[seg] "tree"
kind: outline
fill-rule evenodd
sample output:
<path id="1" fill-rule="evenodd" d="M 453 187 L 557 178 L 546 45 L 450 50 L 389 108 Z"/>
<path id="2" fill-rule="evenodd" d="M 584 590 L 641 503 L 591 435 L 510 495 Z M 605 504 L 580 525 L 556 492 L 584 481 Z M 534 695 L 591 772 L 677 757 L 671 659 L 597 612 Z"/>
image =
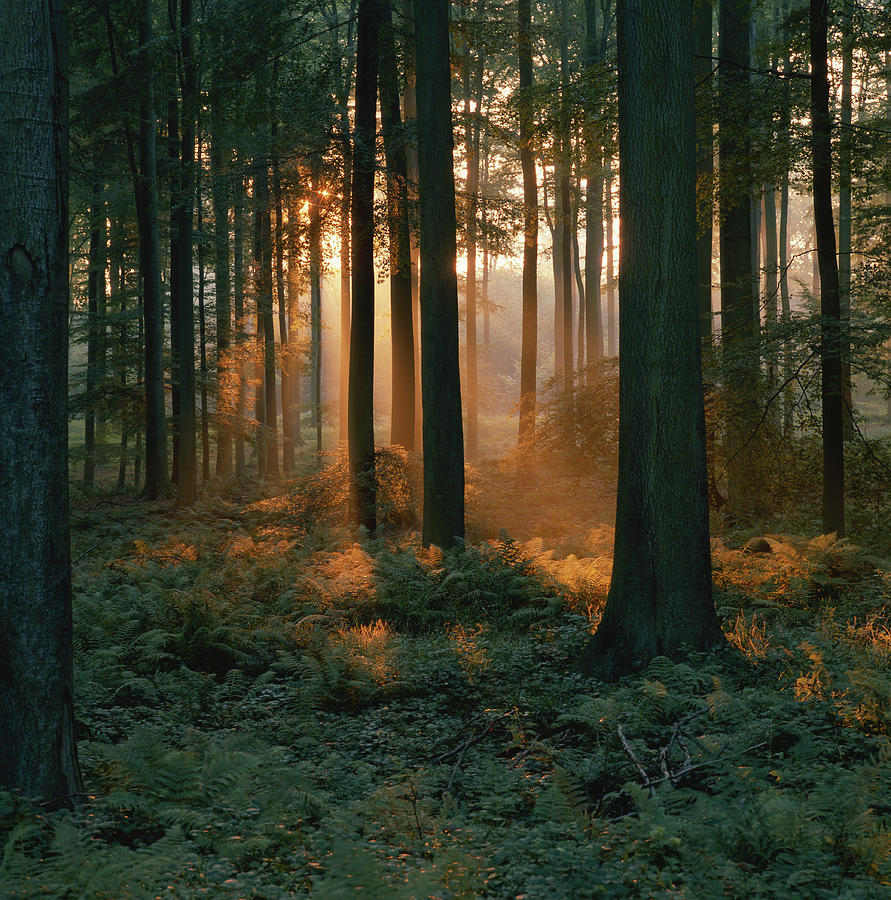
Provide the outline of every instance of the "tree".
<path id="1" fill-rule="evenodd" d="M 620 210 L 620 409 L 617 514 L 612 580 L 603 619 L 578 663 L 583 670 L 607 679 L 641 666 L 658 654 L 676 658 L 685 646 L 700 650 L 716 643 L 721 635 L 712 598 L 705 435 L 696 291 L 695 150 L 692 54 L 692 10 L 688 3 L 682 15 L 673 0 L 625 0 L 618 3 Z"/>
<path id="2" fill-rule="evenodd" d="M 351 233 L 352 304 L 351 308 L 348 431 L 351 491 L 356 521 L 372 534 L 376 527 L 375 475 L 373 415 L 374 323 L 374 230 L 373 197 L 375 158 L 375 132 L 380 14 L 379 0 L 360 0 L 357 25 L 356 96 L 356 133 L 353 150 Z"/>
<path id="3" fill-rule="evenodd" d="M 831 160 L 831 118 L 829 104 L 827 0 L 810 0 L 811 107 L 814 216 L 820 279 L 821 325 L 821 386 L 823 471 L 823 530 L 843 537 L 845 533 L 844 500 L 844 475 L 843 394 L 839 275 L 832 207 Z"/>
<path id="4" fill-rule="evenodd" d="M 0 325 L 16 338 L 0 345 L 0 459 L 0 502 L 5 518 L 0 544 L 0 784 L 53 806 L 68 801 L 81 790 L 74 731 L 72 649 L 71 570 L 68 513 L 67 404 L 68 270 L 68 185 L 67 56 L 64 3 L 32 1 L 0 5 L 0 29 L 4 42 L 3 66 L 0 70 L 0 165 L 4 173 L 4 189 L 0 198 Z"/>
<path id="5" fill-rule="evenodd" d="M 379 75 L 381 118 L 385 149 L 389 243 L 392 352 L 392 409 L 391 442 L 410 451 L 414 450 L 415 414 L 414 328 L 413 324 L 410 244 L 407 183 L 407 163 L 399 100 L 396 46 L 394 36 L 391 0 L 382 0 L 382 25 L 380 33 L 380 71 Z"/>
<path id="6" fill-rule="evenodd" d="M 523 198 L 524 240 L 522 286 L 522 325 L 520 381 L 519 444 L 521 448 L 533 440 L 535 432 L 537 346 L 537 271 L 538 237 L 538 192 L 534 150 L 532 144 L 533 118 L 530 94 L 533 84 L 531 19 L 530 0 L 518 0 L 518 38 L 520 153 L 523 182 Z"/>
<path id="7" fill-rule="evenodd" d="M 464 460 L 459 365 L 455 193 L 449 57 L 449 0 L 424 0 L 421 16 L 420 0 L 416 0 L 416 52 L 420 231 L 420 279 L 424 479 L 423 543 L 448 547 L 464 537 Z"/>

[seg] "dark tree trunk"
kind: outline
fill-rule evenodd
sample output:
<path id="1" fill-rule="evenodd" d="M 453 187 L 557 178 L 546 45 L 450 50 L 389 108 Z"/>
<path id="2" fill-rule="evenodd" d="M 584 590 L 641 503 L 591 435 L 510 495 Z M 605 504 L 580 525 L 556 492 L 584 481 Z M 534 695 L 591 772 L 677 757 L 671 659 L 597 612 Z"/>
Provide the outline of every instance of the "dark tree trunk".
<path id="1" fill-rule="evenodd" d="M 618 352 L 617 316 L 615 274 L 613 228 L 612 176 L 612 160 L 608 157 L 605 161 L 606 174 L 605 181 L 606 260 L 607 300 L 607 354 L 611 357 L 616 357 Z"/>
<path id="2" fill-rule="evenodd" d="M 311 192 L 309 216 L 310 286 L 310 351 L 312 423 L 315 433 L 316 452 L 322 452 L 322 402 L 321 377 L 322 355 L 321 332 L 321 208 L 320 181 L 322 160 L 315 155 L 311 161 Z"/>
<path id="3" fill-rule="evenodd" d="M 456 224 L 449 49 L 449 0 L 424 0 L 423 15 L 416 15 L 416 50 L 420 219 L 420 292 L 421 318 L 424 476 L 423 543 L 449 547 L 464 536 L 464 465 L 458 339 L 458 313 L 456 263 Z"/>
<path id="4" fill-rule="evenodd" d="M 571 202 L 570 177 L 571 171 L 570 102 L 568 95 L 570 79 L 568 56 L 568 0 L 557 0 L 560 17 L 560 104 L 558 169 L 555 173 L 555 191 L 559 192 L 560 202 L 556 213 L 559 218 L 558 234 L 559 240 L 555 252 L 560 252 L 562 277 L 561 281 L 562 313 L 563 382 L 566 389 L 571 388 L 573 383 L 573 324 L 572 295 Z"/>
<path id="5" fill-rule="evenodd" d="M 621 316 L 619 476 L 613 573 L 607 604 L 597 632 L 580 659 L 581 669 L 605 679 L 639 668 L 658 655 L 678 658 L 684 646 L 696 651 L 717 643 L 721 636 L 712 598 L 705 437 L 696 288 L 695 145 L 693 98 L 692 29 L 689 5 L 685 16 L 671 0 L 625 0 L 618 5 L 619 120 L 621 245 L 620 274 Z M 672 129 L 657 127 L 669 119 Z M 665 57 L 675 62 L 666 68 Z"/>
<path id="6" fill-rule="evenodd" d="M 210 477 L 210 458 L 208 392 L 207 337 L 205 300 L 206 274 L 204 257 L 203 212 L 202 203 L 200 169 L 195 174 L 196 221 L 199 238 L 196 247 L 196 262 L 198 278 L 197 295 L 197 304 L 199 319 L 199 355 L 202 462 L 202 481 L 207 482 Z M 198 157 L 201 158 L 201 137 L 198 133 Z"/>
<path id="7" fill-rule="evenodd" d="M 273 183 L 275 207 L 274 239 L 276 291 L 278 302 L 278 316 L 281 354 L 280 377 L 280 393 L 283 472 L 287 476 L 293 473 L 295 461 L 294 452 L 293 431 L 291 423 L 291 380 L 289 358 L 289 328 L 284 265 L 284 249 L 285 237 L 281 180 L 278 165 L 273 163 Z"/>
<path id="8" fill-rule="evenodd" d="M 522 288 L 522 325 L 520 383 L 519 442 L 521 449 L 534 441 L 535 428 L 537 349 L 537 265 L 538 243 L 538 192 L 533 139 L 533 109 L 530 95 L 533 85 L 531 20 L 531 0 L 518 0 L 519 28 L 518 32 L 519 82 L 520 155 L 523 179 L 523 204 L 524 238 Z"/>
<path id="9" fill-rule="evenodd" d="M 697 171 L 697 291 L 700 324 L 700 335 L 706 347 L 710 347 L 712 332 L 712 267 L 714 144 L 710 81 L 713 64 L 713 0 L 693 0 L 694 68 L 697 87 L 702 97 L 701 108 L 697 116 L 697 144 L 696 149 Z"/>
<path id="10" fill-rule="evenodd" d="M 391 0 L 384 0 L 382 26 L 380 33 L 380 107 L 386 159 L 389 245 L 392 351 L 392 409 L 391 442 L 410 451 L 414 451 L 415 414 L 414 329 L 413 325 L 410 244 L 407 186 L 407 164 L 399 101 L 397 60 L 392 18 Z"/>
<path id="11" fill-rule="evenodd" d="M 216 321 L 217 357 L 217 431 L 216 476 L 224 480 L 232 476 L 232 411 L 234 404 L 231 396 L 230 349 L 232 329 L 231 285 L 230 281 L 229 210 L 230 200 L 229 193 L 230 175 L 226 170 L 228 151 L 224 151 L 220 135 L 221 125 L 218 118 L 211 143 L 211 160 L 213 173 L 212 192 L 214 212 Z"/>
<path id="12" fill-rule="evenodd" d="M 287 272 L 288 314 L 288 330 L 289 346 L 287 351 L 290 379 L 289 383 L 291 404 L 292 442 L 294 446 L 303 446 L 302 425 L 301 380 L 302 360 L 298 354 L 299 340 L 300 255 L 299 248 L 298 221 L 299 216 L 297 199 L 292 193 L 288 213 L 288 268 Z"/>
<path id="13" fill-rule="evenodd" d="M 243 478 L 245 467 L 245 445 L 244 441 L 246 384 L 244 362 L 244 347 L 246 336 L 246 328 L 244 298 L 244 178 L 240 173 L 235 181 L 235 187 L 233 199 L 233 268 L 234 272 L 233 295 L 235 327 L 235 339 L 237 346 L 237 390 L 234 437 L 235 453 L 235 475 L 237 479 Z"/>
<path id="14" fill-rule="evenodd" d="M 107 254 L 106 215 L 103 186 L 96 173 L 94 177 L 90 210 L 90 231 L 88 285 L 88 344 L 85 401 L 85 451 L 83 483 L 92 487 L 95 475 L 96 449 L 95 444 L 98 394 L 101 368 L 99 358 L 104 348 L 104 319 L 104 315 L 100 315 L 100 306 L 105 307 L 105 275 Z"/>
<path id="15" fill-rule="evenodd" d="M 275 342 L 272 294 L 272 242 L 270 196 L 267 164 L 264 159 L 257 167 L 254 178 L 255 224 L 255 259 L 257 266 L 257 288 L 258 334 L 262 335 L 261 348 L 263 364 L 263 392 L 262 415 L 258 415 L 261 439 L 258 445 L 258 453 L 263 454 L 263 473 L 269 477 L 277 476 L 279 472 L 277 441 L 277 420 Z"/>
<path id="16" fill-rule="evenodd" d="M 158 194 L 155 111 L 152 74 L 155 66 L 148 49 L 153 45 L 151 0 L 142 0 L 140 9 L 139 40 L 145 82 L 140 100 L 139 156 L 140 168 L 137 202 L 144 327 L 144 375 L 146 408 L 145 419 L 145 480 L 142 497 L 153 501 L 167 494 L 168 486 L 167 433 L 163 366 L 164 334 L 160 271 L 160 243 L 158 217 Z"/>
<path id="17" fill-rule="evenodd" d="M 835 532 L 840 539 L 845 534 L 844 487 L 843 392 L 839 277 L 832 209 L 831 158 L 831 120 L 829 96 L 827 22 L 828 0 L 810 0 L 811 107 L 813 186 L 815 227 L 820 276 L 821 318 L 821 383 L 823 466 L 823 529 L 825 533 Z"/>
<path id="18" fill-rule="evenodd" d="M 585 127 L 584 137 L 587 162 L 586 171 L 587 179 L 585 205 L 586 214 L 584 303 L 585 313 L 585 354 L 588 366 L 599 363 L 603 355 L 603 327 L 601 309 L 601 282 L 604 241 L 603 216 L 603 193 L 604 189 L 602 136 L 594 123 L 588 122 Z M 585 64 L 589 71 L 589 76 L 593 76 L 593 69 L 601 60 L 600 48 L 604 42 L 598 32 L 595 0 L 585 0 L 586 27 L 585 48 Z M 607 24 L 604 20 L 601 24 L 601 31 L 605 32 Z"/>
<path id="19" fill-rule="evenodd" d="M 843 424 L 845 441 L 853 438 L 853 399 L 850 358 L 851 273 L 852 269 L 852 127 L 853 11 L 853 0 L 842 0 L 842 50 L 841 107 L 839 146 L 839 190 L 838 261 L 840 294 L 839 301 L 841 324 L 840 347 L 844 406 L 843 413 Z"/>
<path id="20" fill-rule="evenodd" d="M 373 200 L 375 157 L 375 133 L 380 13 L 379 0 L 359 0 L 357 36 L 355 138 L 353 152 L 351 227 L 352 310 L 351 315 L 349 389 L 349 422 L 348 435 L 352 505 L 355 521 L 372 535 L 376 528 L 375 471 L 373 413 L 374 339 L 374 229 Z"/>
<path id="21" fill-rule="evenodd" d="M 719 167 L 721 301 L 722 335 L 727 387 L 732 406 L 727 431 L 728 508 L 735 512 L 752 512 L 756 495 L 751 463 L 754 448 L 750 436 L 758 421 L 755 415 L 758 386 L 758 336 L 756 326 L 758 315 L 757 279 L 753 268 L 755 236 L 751 211 L 751 188 L 748 177 L 751 152 L 751 141 L 744 111 L 747 102 L 742 96 L 748 81 L 751 62 L 750 0 L 719 0 L 719 49 L 722 98 L 719 107 Z"/>
<path id="22" fill-rule="evenodd" d="M 72 697 L 72 628 L 67 456 L 68 188 L 67 54 L 64 4 L 30 2 L 0 5 L 0 29 L 5 47 L 0 75 L 0 167 L 5 175 L 0 201 L 0 326 L 9 337 L 0 346 L 0 458 L 0 505 L 5 519 L 0 540 L 0 784 L 52 808 L 75 800 L 82 788 L 77 762 Z"/>
<path id="23" fill-rule="evenodd" d="M 110 304 L 112 309 L 117 311 L 119 317 L 116 342 L 115 357 L 119 388 L 123 398 L 128 394 L 127 387 L 128 354 L 126 274 L 125 266 L 124 229 L 123 213 L 117 204 L 109 204 L 117 207 L 109 210 L 110 227 L 109 236 Z M 121 431 L 119 450 L 118 490 L 123 491 L 126 486 L 128 441 L 132 423 L 132 416 L 130 410 L 130 402 L 125 402 L 121 411 L 120 425 Z"/>

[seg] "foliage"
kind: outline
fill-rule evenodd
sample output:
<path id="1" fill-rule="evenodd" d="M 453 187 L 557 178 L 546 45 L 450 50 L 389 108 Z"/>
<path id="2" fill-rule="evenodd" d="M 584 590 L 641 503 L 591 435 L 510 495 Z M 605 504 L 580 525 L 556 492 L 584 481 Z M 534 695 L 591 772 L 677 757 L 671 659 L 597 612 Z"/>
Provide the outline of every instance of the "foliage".
<path id="1" fill-rule="evenodd" d="M 676 663 L 659 657 L 638 675 L 611 686 L 572 675 L 571 664 L 598 618 L 608 578 L 612 531 L 606 526 L 523 541 L 507 538 L 442 552 L 423 550 L 410 532 L 355 545 L 337 522 L 292 492 L 264 498 L 206 497 L 194 509 L 110 507 L 91 497 L 76 510 L 74 526 L 80 559 L 75 567 L 76 716 L 88 794 L 75 809 L 48 814 L 0 792 L 0 882 L 9 897 L 347 897 L 359 892 L 396 898 L 736 896 L 881 897 L 891 887 L 891 743 L 891 632 L 888 572 L 847 541 L 776 534 L 714 539 L 716 601 L 728 638 L 728 650 Z M 570 511 L 579 479 L 551 477 L 537 488 Z M 480 490 L 493 496 L 492 472 L 480 472 Z"/>

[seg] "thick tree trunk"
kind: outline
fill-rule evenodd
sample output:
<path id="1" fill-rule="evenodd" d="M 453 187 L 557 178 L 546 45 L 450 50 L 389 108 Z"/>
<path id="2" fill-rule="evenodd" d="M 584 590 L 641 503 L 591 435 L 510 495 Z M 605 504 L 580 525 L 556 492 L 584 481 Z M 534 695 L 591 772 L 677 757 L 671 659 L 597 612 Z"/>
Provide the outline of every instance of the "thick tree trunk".
<path id="1" fill-rule="evenodd" d="M 810 0 L 811 107 L 813 187 L 815 228 L 820 275 L 821 316 L 821 388 L 823 467 L 823 529 L 825 533 L 835 532 L 840 539 L 845 534 L 844 491 L 843 389 L 839 276 L 832 208 L 831 158 L 831 120 L 829 97 L 827 30 L 828 0 Z"/>
<path id="2" fill-rule="evenodd" d="M 424 480 L 423 543 L 448 547 L 464 537 L 464 466 L 458 338 L 458 313 L 456 263 L 456 224 L 449 49 L 449 0 L 424 0 L 423 15 L 416 15 L 416 50 L 420 216 L 420 292 L 421 314 Z"/>
<path id="3" fill-rule="evenodd" d="M 523 181 L 523 202 L 524 238 L 522 284 L 522 322 L 520 382 L 519 443 L 521 449 L 534 441 L 537 376 L 537 316 L 538 193 L 537 178 L 533 145 L 533 109 L 530 95 L 533 85 L 531 18 L 531 0 L 518 0 L 518 29 L 520 139 L 520 153 Z"/>
<path id="4" fill-rule="evenodd" d="M 373 418 L 374 339 L 374 290 L 375 286 L 373 197 L 375 160 L 375 133 L 380 13 L 379 0 L 359 0 L 357 36 L 355 138 L 353 150 L 351 227 L 352 310 L 351 315 L 349 397 L 349 449 L 351 496 L 355 521 L 372 535 L 376 528 L 375 452 Z"/>
<path id="5" fill-rule="evenodd" d="M 625 0 L 618 5 L 619 121 L 621 246 L 620 272 L 621 346 L 619 473 L 613 574 L 607 604 L 597 632 L 578 662 L 582 669 L 604 679 L 641 667 L 658 654 L 677 658 L 685 647 L 696 651 L 714 645 L 722 638 L 712 598 L 705 439 L 696 284 L 695 150 L 691 21 L 672 0 Z M 663 121 L 672 121 L 672 129 L 657 127 Z"/>
<path id="6" fill-rule="evenodd" d="M 380 107 L 386 159 L 389 245 L 392 353 L 392 403 L 391 442 L 410 451 L 414 451 L 415 421 L 414 325 L 412 311 L 411 254 L 409 229 L 406 156 L 399 101 L 397 61 L 391 5 L 391 0 L 382 0 L 383 16 L 380 34 Z"/>
<path id="7" fill-rule="evenodd" d="M 158 219 L 158 192 L 155 113 L 154 106 L 153 77 L 154 63 L 150 56 L 150 48 L 153 44 L 151 0 L 141 0 L 139 25 L 139 45 L 145 82 L 140 99 L 139 155 L 140 171 L 137 202 L 144 327 L 144 375 L 146 408 L 145 421 L 145 482 L 142 496 L 149 501 L 166 495 L 168 487 L 167 433 L 163 369 L 164 332 L 160 272 L 160 241 Z"/>
<path id="8" fill-rule="evenodd" d="M 4 43 L 3 65 L 0 69 L 0 167 L 5 175 L 0 201 L 0 326 L 10 338 L 0 343 L 0 460 L 0 505 L 5 519 L 0 546 L 0 784 L 50 808 L 76 800 L 82 788 L 77 762 L 72 697 L 72 628 L 67 456 L 68 220 L 68 173 L 67 58 L 64 4 L 31 1 L 0 5 L 0 30 Z"/>

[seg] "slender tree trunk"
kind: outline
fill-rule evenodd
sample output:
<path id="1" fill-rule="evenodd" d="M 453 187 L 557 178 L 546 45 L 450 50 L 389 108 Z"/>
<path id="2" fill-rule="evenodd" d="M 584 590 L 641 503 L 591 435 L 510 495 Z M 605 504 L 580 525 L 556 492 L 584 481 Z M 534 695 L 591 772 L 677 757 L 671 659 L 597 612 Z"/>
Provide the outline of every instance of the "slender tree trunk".
<path id="1" fill-rule="evenodd" d="M 224 151 L 220 135 L 222 125 L 217 118 L 211 143 L 211 163 L 213 171 L 212 192 L 214 211 L 216 320 L 217 360 L 217 431 L 216 476 L 224 481 L 232 476 L 232 422 L 235 403 L 231 393 L 233 386 L 231 380 L 231 354 L 230 350 L 232 331 L 229 228 L 230 176 L 226 169 L 228 151 Z M 222 99 L 217 97 L 217 104 Z"/>
<path id="2" fill-rule="evenodd" d="M 449 547 L 464 537 L 464 467 L 458 337 L 458 313 L 456 263 L 456 222 L 449 50 L 449 0 L 424 0 L 423 15 L 416 15 L 416 60 L 418 107 L 418 146 L 420 213 L 420 292 L 421 314 L 424 476 L 423 543 Z"/>
<path id="3" fill-rule="evenodd" d="M 0 457 L 0 505 L 5 519 L 0 546 L 0 784 L 50 809 L 77 800 L 82 788 L 77 759 L 73 702 L 71 567 L 68 516 L 67 396 L 68 282 L 68 76 L 65 13 L 63 2 L 0 4 L 0 32 L 4 40 L 3 64 L 0 68 L 0 169 L 4 174 L 0 203 L 0 324 L 9 338 L 0 344 Z"/>
<path id="4" fill-rule="evenodd" d="M 180 370 L 181 312 L 180 242 L 178 236 L 181 216 L 178 211 L 180 193 L 182 189 L 181 176 L 179 128 L 179 108 L 176 96 L 169 96 L 167 104 L 167 136 L 168 166 L 167 171 L 169 210 L 169 276 L 168 283 L 170 310 L 170 365 L 171 409 L 173 423 L 171 481 L 178 486 L 181 453 L 182 395 Z"/>
<path id="5" fill-rule="evenodd" d="M 340 351 L 341 355 L 340 376 L 340 440 L 346 441 L 348 437 L 348 411 L 351 314 L 351 223 L 350 219 L 353 158 L 350 134 L 349 107 L 345 98 L 341 111 L 341 143 L 343 164 L 341 186 L 340 229 L 340 295 L 341 305 L 340 328 Z"/>
<path id="6" fill-rule="evenodd" d="M 197 295 L 197 303 L 199 319 L 199 356 L 202 460 L 202 481 L 207 482 L 210 477 L 210 457 L 208 396 L 207 337 L 205 299 L 205 288 L 206 284 L 204 256 L 203 215 L 200 170 L 200 166 L 196 171 L 195 183 L 196 209 L 196 220 L 199 239 L 196 246 L 196 259 L 198 280 Z M 201 159 L 201 137 L 198 133 L 198 158 Z"/>
<path id="7" fill-rule="evenodd" d="M 520 139 L 520 153 L 523 181 L 523 201 L 524 239 L 522 285 L 522 322 L 520 384 L 519 448 L 532 444 L 535 434 L 537 347 L 537 316 L 538 192 L 537 177 L 533 144 L 533 109 L 530 95 L 533 85 L 531 18 L 531 0 L 518 0 L 518 29 Z"/>
<path id="8" fill-rule="evenodd" d="M 609 679 L 645 665 L 655 656 L 679 657 L 685 648 L 702 650 L 721 641 L 721 634 L 712 600 L 705 435 L 696 288 L 695 143 L 690 6 L 683 15 L 672 0 L 625 0 L 618 5 L 619 122 L 621 246 L 620 273 L 621 345 L 619 472 L 613 575 L 606 607 L 597 631 L 579 661 L 581 669 Z M 658 125 L 671 120 L 670 130 Z M 666 68 L 665 57 L 675 62 Z"/>
<path id="9" fill-rule="evenodd" d="M 850 358 L 851 273 L 852 269 L 852 214 L 851 204 L 852 182 L 852 125 L 853 13 L 853 0 L 842 0 L 842 44 L 841 111 L 839 143 L 839 221 L 838 230 L 839 242 L 838 251 L 839 287 L 840 291 L 839 302 L 842 333 L 840 337 L 843 395 L 843 427 L 845 440 L 853 439 L 853 399 Z"/>
<path id="10" fill-rule="evenodd" d="M 571 210 L 570 174 L 571 168 L 570 113 L 568 95 L 570 78 L 568 56 L 568 0 L 557 0 L 560 19 L 560 106 L 558 170 L 555 181 L 555 191 L 559 192 L 560 199 L 559 214 L 560 222 L 558 251 L 561 257 L 562 281 L 563 379 L 565 388 L 570 389 L 573 383 L 573 335 L 571 226 L 570 222 Z"/>
<path id="11" fill-rule="evenodd" d="M 291 375 L 290 385 L 291 403 L 292 441 L 295 446 L 304 446 L 302 433 L 302 392 L 301 385 L 302 357 L 299 351 L 299 328 L 300 266 L 298 225 L 298 204 L 293 194 L 288 211 L 288 331 L 289 340 L 288 357 Z"/>
<path id="12" fill-rule="evenodd" d="M 320 181 L 322 160 L 315 155 L 311 162 L 311 189 L 309 231 L 310 269 L 310 325 L 311 363 L 312 424 L 315 431 L 316 453 L 322 452 L 322 399 L 321 378 L 322 374 L 321 313 L 321 192 Z"/>
<path id="13" fill-rule="evenodd" d="M 144 375 L 146 411 L 145 442 L 145 482 L 142 496 L 147 500 L 154 500 L 166 495 L 168 488 L 167 433 L 164 388 L 163 349 L 163 312 L 160 277 L 160 243 L 158 219 L 158 192 L 155 117 L 153 83 L 154 62 L 149 55 L 153 42 L 151 0 L 141 0 L 139 25 L 139 45 L 145 82 L 140 99 L 139 153 L 140 169 L 137 204 L 143 305 L 145 369 Z"/>
<path id="14" fill-rule="evenodd" d="M 415 414 L 414 329 L 412 305 L 411 268 L 407 184 L 407 165 L 399 102 L 397 62 L 391 4 L 391 0 L 382 0 L 382 26 L 380 32 L 380 106 L 386 159 L 389 247 L 392 350 L 392 409 L 391 442 L 410 451 L 414 450 Z"/>
<path id="15" fill-rule="evenodd" d="M 751 142 L 747 124 L 739 122 L 745 105 L 740 95 L 747 85 L 751 58 L 750 0 L 719 0 L 719 55 L 718 71 L 721 77 L 722 98 L 719 107 L 719 197 L 721 209 L 720 242 L 722 339 L 726 373 L 725 378 L 732 406 L 727 431 L 728 508 L 737 513 L 754 511 L 758 506 L 751 468 L 754 448 L 751 444 L 751 434 L 757 420 L 753 415 L 758 387 L 757 319 L 758 311 L 757 283 L 753 269 L 755 235 L 752 229 L 751 201 L 747 178 L 750 164 Z"/>
<path id="16" fill-rule="evenodd" d="M 349 455 L 352 504 L 356 522 L 373 535 L 376 527 L 375 456 L 373 418 L 374 339 L 374 290 L 375 286 L 373 197 L 375 160 L 375 134 L 380 14 L 379 0 L 359 0 L 357 35 L 355 138 L 353 152 L 351 227 L 352 310 L 351 317 L 349 400 Z"/>
<path id="17" fill-rule="evenodd" d="M 234 438 L 235 460 L 235 476 L 239 481 L 244 477 L 245 465 L 245 407 L 246 389 L 244 348 L 246 336 L 246 326 L 244 296 L 244 196 L 244 178 L 240 173 L 235 180 L 233 200 L 233 269 L 234 273 L 233 294 L 237 367 L 237 390 Z"/>
<path id="18" fill-rule="evenodd" d="M 763 193 L 764 213 L 765 273 L 765 308 L 766 322 L 772 334 L 771 347 L 775 346 L 775 331 L 779 316 L 779 287 L 776 189 L 773 184 L 765 184 Z M 779 369 L 777 353 L 772 349 L 767 359 L 769 387 L 773 390 L 779 381 Z"/>
<path id="19" fill-rule="evenodd" d="M 607 340 L 608 356 L 615 358 L 618 353 L 618 323 L 616 297 L 613 227 L 612 178 L 612 162 L 608 158 L 605 162 L 606 168 L 605 191 L 606 248 L 607 266 L 606 278 L 607 282 Z"/>
<path id="20" fill-rule="evenodd" d="M 115 355 L 119 389 L 122 397 L 127 396 L 127 309 L 123 214 L 119 203 L 112 203 L 109 211 L 110 227 L 109 238 L 110 304 L 112 309 L 117 311 L 119 317 Z M 119 468 L 117 489 L 122 492 L 126 486 L 128 441 L 131 423 L 130 402 L 125 402 L 122 407 L 120 423 L 121 432 L 119 448 Z"/>
<path id="21" fill-rule="evenodd" d="M 815 227 L 820 276 L 821 314 L 821 387 L 823 466 L 823 529 L 825 533 L 835 532 L 840 539 L 845 535 L 844 490 L 843 390 L 839 277 L 832 209 L 831 158 L 831 117 L 829 103 L 827 16 L 828 0 L 810 0 L 811 108 L 813 185 Z"/>
<path id="22" fill-rule="evenodd" d="M 99 328 L 104 331 L 104 316 L 100 319 L 100 294 L 103 299 L 101 303 L 104 307 L 106 261 L 107 251 L 105 201 L 103 195 L 103 185 L 96 172 L 94 176 L 90 209 L 90 232 L 88 286 L 88 344 L 85 401 L 85 437 L 84 484 L 90 487 L 94 484 L 96 456 L 95 442 L 99 377 L 100 373 L 100 348 L 103 343 Z"/>
<path id="23" fill-rule="evenodd" d="M 286 476 L 293 473 L 295 461 L 294 454 L 293 431 L 291 423 L 291 385 L 288 317 L 284 265 L 284 219 L 281 181 L 278 165 L 273 162 L 273 180 L 275 211 L 275 231 L 274 240 L 276 289 L 278 301 L 278 316 L 281 353 L 280 376 L 280 401 L 282 416 L 281 434 L 282 440 L 283 472 Z"/>

